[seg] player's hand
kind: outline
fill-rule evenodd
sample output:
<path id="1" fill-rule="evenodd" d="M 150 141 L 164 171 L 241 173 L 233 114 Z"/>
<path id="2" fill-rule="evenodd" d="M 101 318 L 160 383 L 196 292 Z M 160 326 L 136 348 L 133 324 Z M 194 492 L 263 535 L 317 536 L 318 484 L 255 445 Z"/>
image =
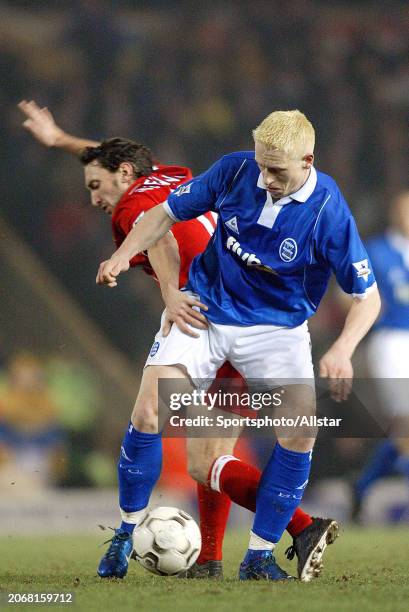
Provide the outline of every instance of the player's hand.
<path id="1" fill-rule="evenodd" d="M 96 283 L 102 285 L 107 285 L 110 287 L 117 287 L 117 278 L 120 273 L 128 270 L 130 266 L 129 261 L 123 258 L 113 256 L 108 260 L 101 263 L 99 267 L 98 273 L 96 279 Z"/>
<path id="2" fill-rule="evenodd" d="M 336 346 L 332 346 L 324 355 L 319 362 L 319 371 L 320 377 L 329 379 L 329 388 L 331 396 L 336 402 L 346 401 L 352 389 L 353 369 L 352 363 L 349 355 Z"/>
<path id="3" fill-rule="evenodd" d="M 172 287 L 165 292 L 163 290 L 163 297 L 166 305 L 165 320 L 162 329 L 162 334 L 166 337 L 169 333 L 172 325 L 174 322 L 182 332 L 192 337 L 199 337 L 199 334 L 194 332 L 191 328 L 206 329 L 208 326 L 206 317 L 198 309 L 206 310 L 209 308 L 187 292 L 180 291 Z"/>
<path id="4" fill-rule="evenodd" d="M 18 107 L 26 117 L 26 119 L 23 123 L 23 127 L 32 134 L 33 137 L 42 144 L 47 147 L 52 147 L 57 146 L 59 140 L 63 132 L 56 123 L 50 111 L 46 107 L 40 108 L 35 101 L 22 100 L 18 105 Z"/>

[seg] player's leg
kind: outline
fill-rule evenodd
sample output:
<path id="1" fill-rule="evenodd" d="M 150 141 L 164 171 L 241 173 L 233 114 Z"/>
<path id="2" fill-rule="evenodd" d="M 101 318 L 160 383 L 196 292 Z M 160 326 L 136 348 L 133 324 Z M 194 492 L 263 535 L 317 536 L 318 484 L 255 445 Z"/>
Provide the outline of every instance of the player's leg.
<path id="1" fill-rule="evenodd" d="M 135 526 L 141 519 L 148 504 L 151 493 L 160 475 L 162 460 L 162 447 L 161 434 L 158 430 L 158 380 L 167 378 L 187 380 L 182 370 L 176 366 L 148 366 L 144 371 L 140 388 L 131 417 L 131 421 L 123 439 L 118 467 L 119 493 L 120 508 L 122 519 L 121 529 L 132 533 Z"/>
<path id="2" fill-rule="evenodd" d="M 199 511 L 201 522 L 203 543 L 201 555 L 195 565 L 186 573 L 185 577 L 220 577 L 222 573 L 222 546 L 230 505 L 230 500 L 252 512 L 256 511 L 256 496 L 261 474 L 260 470 L 233 455 L 237 437 L 220 439 L 208 438 L 189 438 L 187 442 L 189 472 L 200 484 Z M 293 538 L 293 544 L 288 550 L 288 557 L 292 558 L 297 555 L 298 562 L 297 567 L 299 577 L 306 582 L 320 575 L 322 567 L 321 559 L 327 545 L 332 543 L 338 535 L 338 523 L 332 519 L 313 518 L 300 508 L 296 508 L 286 529 Z"/>
<path id="3" fill-rule="evenodd" d="M 126 575 L 130 556 L 132 552 L 132 534 L 135 527 L 145 515 L 151 493 L 159 477 L 162 463 L 162 447 L 161 434 L 158 430 L 158 378 L 186 378 L 184 373 L 178 367 L 166 366 L 155 366 L 144 369 L 141 385 L 132 414 L 131 420 L 123 438 L 118 466 L 119 502 L 122 521 L 120 528 L 116 530 L 109 547 L 98 567 L 98 575 L 103 578 L 109 578 L 113 577 L 122 578 Z"/>
<path id="4" fill-rule="evenodd" d="M 261 474 L 260 470 L 233 455 L 235 445 L 242 428 L 235 427 L 226 432 L 227 438 L 191 438 L 188 442 L 188 461 L 190 473 L 200 484 L 199 510 L 204 533 L 208 524 L 210 537 L 205 539 L 198 562 L 188 572 L 188 577 L 196 577 L 207 574 L 210 568 L 215 574 L 221 574 L 222 544 L 228 514 L 226 493 L 230 500 L 255 513 L 257 490 Z M 297 554 L 299 575 L 306 581 L 319 575 L 322 567 L 321 558 L 327 543 L 332 543 L 338 532 L 338 524 L 332 519 L 314 518 L 297 507 L 286 529 L 293 538 L 293 546 L 288 549 L 291 557 Z M 243 392 L 248 390 L 244 380 L 228 362 L 219 371 L 216 379 L 209 392 L 218 390 L 220 386 L 231 392 Z M 310 567 L 316 547 L 320 552 L 319 563 L 314 563 L 314 568 Z M 213 418 L 218 415 L 225 416 L 226 412 L 212 409 Z M 240 405 L 233 407 L 232 411 L 240 413 Z"/>
<path id="5" fill-rule="evenodd" d="M 190 380 L 212 380 L 216 375 L 218 365 L 226 360 L 219 346 L 219 355 L 210 359 L 208 330 L 196 330 L 200 337 L 194 338 L 182 333 L 175 325 L 165 338 L 160 330 L 157 335 L 147 360 L 140 391 L 132 414 L 131 423 L 125 435 L 121 450 L 121 456 L 118 467 L 121 515 L 123 520 L 120 530 L 116 533 L 110 548 L 99 569 L 99 574 L 106 576 L 119 574 L 111 573 L 112 557 L 117 558 L 116 551 L 119 545 L 118 538 L 131 542 L 133 528 L 144 516 L 151 492 L 160 474 L 161 460 L 161 435 L 158 431 L 158 403 L 164 399 L 158 397 L 159 379 L 178 379 L 178 384 L 170 383 L 170 387 L 175 386 L 174 391 L 181 393 L 188 393 L 194 390 Z M 122 577 L 126 573 L 127 561 L 121 570 Z"/>
<path id="6" fill-rule="evenodd" d="M 241 430 L 228 432 L 229 437 L 224 444 L 217 443 L 221 451 L 220 456 L 209 464 L 214 454 L 213 450 L 202 456 L 202 473 L 198 475 L 201 482 L 207 482 L 213 490 L 227 494 L 233 502 L 255 513 L 257 490 L 261 475 L 261 471 L 255 467 L 235 457 L 230 449 L 234 449 L 235 442 L 231 443 L 231 435 L 235 436 L 236 442 Z M 226 391 L 242 394 L 248 391 L 247 383 L 240 374 L 227 362 L 219 369 L 217 377 L 209 391 L 217 391 L 220 386 L 225 387 Z M 293 538 L 297 537 L 301 532 L 313 523 L 312 517 L 303 511 L 297 508 L 290 522 L 287 526 L 287 530 Z M 224 407 L 225 412 L 242 415 L 243 409 L 239 402 L 231 407 Z M 250 417 L 255 415 L 246 411 Z"/>
<path id="7" fill-rule="evenodd" d="M 362 505 L 371 488 L 379 479 L 386 478 L 396 472 L 409 476 L 409 460 L 405 459 L 409 454 L 408 442 L 404 439 L 409 433 L 408 401 L 409 357 L 409 334 L 402 330 L 391 330 L 383 329 L 372 333 L 367 345 L 368 368 L 377 388 L 377 393 L 384 414 L 389 416 L 391 422 L 387 428 L 390 432 L 390 438 L 382 441 L 376 446 L 353 487 L 351 517 L 359 522 Z"/>
<path id="8" fill-rule="evenodd" d="M 394 468 L 396 472 L 404 477 L 408 486 L 409 486 L 409 416 L 401 414 L 395 417 L 394 428 L 393 435 L 394 433 L 394 441 L 398 452 L 398 456 L 394 464 Z M 409 516 L 409 505 L 407 502 L 402 508 L 402 517 L 403 519 Z"/>
<path id="9" fill-rule="evenodd" d="M 302 499 L 302 495 L 308 482 L 315 431 L 308 431 L 292 428 L 281 430 L 276 428 L 277 443 L 264 470 L 257 490 L 256 511 L 250 537 L 249 548 L 240 569 L 240 579 L 261 579 L 278 580 L 287 579 L 288 575 L 277 565 L 273 553 L 274 548 Z M 248 328 L 237 335 L 237 340 L 229 355 L 231 363 L 246 379 L 250 387 L 258 391 L 279 388 L 285 390 L 281 395 L 281 404 L 275 415 L 288 418 L 313 415 L 315 411 L 315 396 L 309 332 L 306 323 L 295 329 L 281 329 L 262 325 L 256 329 Z M 264 380 L 260 380 L 262 373 Z"/>
<path id="10" fill-rule="evenodd" d="M 215 458 L 222 453 L 232 453 L 237 439 L 195 438 L 187 438 L 188 469 L 190 474 L 197 482 L 199 516 L 202 539 L 202 549 L 196 562 L 186 573 L 183 577 L 192 578 L 222 578 L 223 574 L 222 563 L 222 547 L 231 505 L 231 500 L 229 496 L 211 489 L 207 481 L 207 466 L 213 463 Z"/>
<path id="11" fill-rule="evenodd" d="M 333 543 L 338 535 L 339 525 L 333 518 L 327 518 L 313 517 L 298 506 L 286 528 L 293 539 L 293 544 L 288 550 L 287 555 L 291 560 L 296 554 L 298 562 L 297 566 L 298 576 L 304 581 L 309 581 L 321 574 L 322 567 L 322 557 L 327 545 Z M 210 468 L 209 477 L 210 486 L 226 495 L 234 502 L 250 511 L 255 512 L 257 491 L 262 471 L 232 455 L 218 457 Z"/>
<path id="12" fill-rule="evenodd" d="M 301 503 L 302 496 L 308 482 L 314 438 L 303 437 L 302 432 L 295 431 L 291 434 L 281 434 L 278 430 L 277 440 L 270 458 L 262 474 L 257 493 L 255 516 L 250 536 L 249 548 L 240 570 L 240 578 L 245 580 L 262 578 L 273 580 L 287 579 L 287 575 L 276 563 L 272 552 L 276 544 L 280 539 L 297 506 Z M 292 408 L 297 412 L 307 416 L 313 414 L 315 402 L 313 389 L 306 385 L 294 385 L 290 387 L 283 387 L 287 396 L 288 406 Z"/>
<path id="13" fill-rule="evenodd" d="M 354 520 L 358 521 L 361 510 L 363 501 L 371 488 L 379 479 L 388 477 L 395 472 L 395 463 L 399 456 L 399 451 L 397 445 L 393 440 L 388 439 L 377 444 L 371 456 L 365 465 L 359 477 L 354 486 L 354 496 L 351 517 Z"/>
<path id="14" fill-rule="evenodd" d="M 198 502 L 199 514 L 202 537 L 202 550 L 194 566 L 187 572 L 186 577 L 193 578 L 209 576 L 219 578 L 223 577 L 222 560 L 222 552 L 223 542 L 231 505 L 231 497 L 221 492 L 213 490 L 208 480 L 209 466 L 221 455 L 228 455 L 232 454 L 237 438 L 211 438 L 203 443 L 200 439 L 194 438 L 188 444 L 188 461 L 189 473 L 197 480 Z M 221 385 L 227 380 L 229 385 L 232 379 L 237 386 L 245 385 L 245 382 L 237 371 L 226 361 L 218 371 L 214 382 L 209 389 L 209 393 L 218 391 Z"/>

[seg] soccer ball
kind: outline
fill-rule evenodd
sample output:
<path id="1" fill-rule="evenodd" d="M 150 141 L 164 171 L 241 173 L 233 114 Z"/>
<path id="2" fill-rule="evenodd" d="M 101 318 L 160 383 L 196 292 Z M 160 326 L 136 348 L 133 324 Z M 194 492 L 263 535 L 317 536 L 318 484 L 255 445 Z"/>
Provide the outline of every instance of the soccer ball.
<path id="1" fill-rule="evenodd" d="M 172 507 L 157 507 L 149 512 L 142 521 L 135 529 L 133 535 L 134 552 L 137 559 L 144 568 L 158 575 L 176 575 L 190 568 L 198 557 L 201 547 L 201 536 L 199 528 L 194 519 L 187 513 L 180 509 Z"/>

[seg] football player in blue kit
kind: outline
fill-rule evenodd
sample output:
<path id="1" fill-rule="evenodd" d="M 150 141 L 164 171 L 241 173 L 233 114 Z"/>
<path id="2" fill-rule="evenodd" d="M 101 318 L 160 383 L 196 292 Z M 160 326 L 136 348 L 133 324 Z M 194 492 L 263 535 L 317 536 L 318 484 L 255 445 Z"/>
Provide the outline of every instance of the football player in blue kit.
<path id="1" fill-rule="evenodd" d="M 377 381 L 378 394 L 383 406 L 393 418 L 391 437 L 378 444 L 355 485 L 355 497 L 353 511 L 353 518 L 358 519 L 363 501 L 375 482 L 394 473 L 401 473 L 406 477 L 409 485 L 409 404 L 408 397 L 409 365 L 409 189 L 396 195 L 391 204 L 389 227 L 386 232 L 369 240 L 366 246 L 376 274 L 382 299 L 382 313 L 369 339 L 367 352 L 369 371 Z"/>
<path id="2" fill-rule="evenodd" d="M 128 270 L 131 257 L 155 244 L 175 222 L 191 219 L 210 210 L 219 214 L 216 230 L 205 251 L 192 261 L 187 288 L 207 306 L 208 327 L 195 338 L 185 335 L 174 325 L 166 338 L 159 329 L 144 371 L 144 378 L 150 382 L 165 378 L 180 379 L 186 385 L 195 383 L 207 387 L 221 364 L 228 360 L 251 385 L 256 378 L 260 389 L 273 389 L 284 379 L 285 404 L 297 415 L 313 415 L 315 410 L 314 377 L 307 319 L 314 314 L 325 292 L 332 271 L 341 288 L 354 297 L 341 334 L 320 361 L 320 376 L 331 378 L 333 395 L 340 400 L 347 395 L 353 372 L 351 357 L 357 345 L 375 321 L 380 309 L 380 299 L 368 255 L 361 241 L 352 215 L 335 181 L 314 168 L 315 131 L 307 118 L 300 111 L 276 111 L 267 116 L 254 131 L 255 151 L 236 152 L 223 157 L 207 171 L 178 188 L 163 204 L 148 212 L 110 259 L 100 265 L 96 282 L 114 287 L 121 272 Z M 290 578 L 277 564 L 273 552 L 295 508 L 299 505 L 309 477 L 314 435 L 295 428 L 291 434 L 276 431 L 277 440 L 258 487 L 256 509 L 248 550 L 240 568 L 240 579 L 284 580 Z M 145 504 L 156 482 L 152 475 L 160 458 L 158 447 L 158 395 L 143 394 L 144 382 L 133 411 L 130 431 L 133 468 L 140 478 L 139 493 Z M 203 466 L 202 481 L 207 478 L 209 466 Z"/>

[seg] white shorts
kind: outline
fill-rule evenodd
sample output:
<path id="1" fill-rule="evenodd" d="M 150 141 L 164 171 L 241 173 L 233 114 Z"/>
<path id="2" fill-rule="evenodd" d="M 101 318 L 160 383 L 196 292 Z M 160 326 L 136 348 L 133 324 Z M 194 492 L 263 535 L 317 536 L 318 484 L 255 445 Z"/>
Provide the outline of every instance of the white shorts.
<path id="1" fill-rule="evenodd" d="M 183 365 L 196 386 L 207 388 L 215 378 L 218 369 L 227 361 L 247 380 L 256 379 L 260 381 L 260 386 L 272 388 L 268 381 L 276 381 L 275 386 L 285 384 L 306 384 L 313 385 L 314 375 L 311 353 L 311 345 L 307 322 L 295 328 L 288 328 L 266 325 L 243 327 L 215 324 L 209 321 L 209 327 L 205 330 L 194 329 L 199 334 L 198 338 L 190 337 L 179 330 L 174 324 L 168 336 L 164 339 L 161 329 L 157 333 L 145 366 L 156 365 Z"/>
<path id="2" fill-rule="evenodd" d="M 393 414 L 399 416 L 409 416 L 409 331 L 403 330 L 384 329 L 374 332 L 371 336 L 368 343 L 367 353 L 368 365 L 371 376 L 377 379 L 376 383 L 383 406 Z"/>

